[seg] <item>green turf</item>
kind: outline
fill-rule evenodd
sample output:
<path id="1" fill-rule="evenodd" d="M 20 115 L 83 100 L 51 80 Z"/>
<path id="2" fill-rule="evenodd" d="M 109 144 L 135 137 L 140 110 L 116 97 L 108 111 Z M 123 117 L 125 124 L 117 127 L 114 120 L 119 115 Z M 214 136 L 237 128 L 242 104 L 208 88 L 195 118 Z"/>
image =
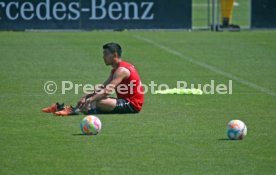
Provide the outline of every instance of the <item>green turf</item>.
<path id="1" fill-rule="evenodd" d="M 209 83 L 212 79 L 219 83 L 226 83 L 230 79 L 194 64 L 144 41 L 137 39 L 138 35 L 151 40 L 158 44 L 171 49 L 193 59 L 210 65 L 231 74 L 270 90 L 276 93 L 276 59 L 276 31 L 263 31 L 259 32 L 220 33 L 200 32 L 125 32 L 121 33 L 107 32 L 38 33 L 0 32 L 0 90 L 1 106 L 0 129 L 0 175 L 23 174 L 27 175 L 34 174 L 148 174 L 232 174 L 275 174 L 276 147 L 275 140 L 275 128 L 276 98 L 237 82 L 233 80 L 233 95 L 211 95 L 193 96 L 159 95 L 146 94 L 144 107 L 141 113 L 133 115 L 99 115 L 103 125 L 102 131 L 99 135 L 90 137 L 80 135 L 79 123 L 84 116 L 61 118 L 39 112 L 41 108 L 57 101 L 63 101 L 69 104 L 74 104 L 82 94 L 76 95 L 72 91 L 62 96 L 60 90 L 54 95 L 47 95 L 43 90 L 43 83 L 49 80 L 56 81 L 59 87 L 62 80 L 70 80 L 76 83 L 101 83 L 108 75 L 110 68 L 105 66 L 102 59 L 101 45 L 110 41 L 120 42 L 124 50 L 123 58 L 135 64 L 140 73 L 143 83 L 148 85 L 152 79 L 157 83 L 166 83 L 172 87 L 176 86 L 176 80 L 184 80 L 190 83 Z M 232 119 L 241 119 L 248 125 L 248 136 L 242 141 L 230 141 L 226 139 L 226 123 Z"/>

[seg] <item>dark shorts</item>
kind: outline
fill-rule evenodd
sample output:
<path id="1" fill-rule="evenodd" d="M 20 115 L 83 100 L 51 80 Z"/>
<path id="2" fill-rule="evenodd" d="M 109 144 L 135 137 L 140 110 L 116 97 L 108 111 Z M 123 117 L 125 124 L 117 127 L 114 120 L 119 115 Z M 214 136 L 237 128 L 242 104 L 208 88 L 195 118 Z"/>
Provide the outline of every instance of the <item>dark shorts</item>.
<path id="1" fill-rule="evenodd" d="M 115 109 L 111 112 L 114 113 L 137 113 L 137 111 L 135 110 L 130 102 L 124 99 L 116 99 L 117 101 Z"/>
<path id="2" fill-rule="evenodd" d="M 135 110 L 130 102 L 124 99 L 118 98 L 120 99 L 116 99 L 117 103 L 116 101 L 116 106 L 114 110 L 113 111 L 105 112 L 107 111 L 102 111 L 98 109 L 95 110 L 97 111 L 89 111 L 90 114 L 120 114 L 133 113 L 137 113 L 139 112 Z"/>

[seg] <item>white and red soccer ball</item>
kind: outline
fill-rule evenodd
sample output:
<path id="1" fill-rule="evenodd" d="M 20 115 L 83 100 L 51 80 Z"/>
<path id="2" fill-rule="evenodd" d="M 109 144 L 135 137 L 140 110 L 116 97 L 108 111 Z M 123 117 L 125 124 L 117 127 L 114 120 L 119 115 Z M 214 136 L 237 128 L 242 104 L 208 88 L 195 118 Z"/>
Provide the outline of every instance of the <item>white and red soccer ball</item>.
<path id="1" fill-rule="evenodd" d="M 87 116 L 81 121 L 80 126 L 82 133 L 86 135 L 96 135 L 100 132 L 102 125 L 100 119 L 97 117 L 92 115 L 88 115 L 90 116 Z"/>
<path id="2" fill-rule="evenodd" d="M 231 120 L 227 125 L 227 134 L 229 139 L 234 140 L 240 140 L 244 138 L 247 134 L 247 128 L 244 122 L 240 120 Z"/>

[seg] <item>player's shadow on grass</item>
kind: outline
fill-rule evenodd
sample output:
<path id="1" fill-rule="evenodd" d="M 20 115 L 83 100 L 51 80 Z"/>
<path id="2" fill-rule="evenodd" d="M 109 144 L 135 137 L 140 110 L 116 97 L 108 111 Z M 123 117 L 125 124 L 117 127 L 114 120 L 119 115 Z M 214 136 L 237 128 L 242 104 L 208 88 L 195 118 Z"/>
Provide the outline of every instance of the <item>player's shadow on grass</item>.
<path id="1" fill-rule="evenodd" d="M 227 138 L 220 138 L 216 140 L 223 141 L 233 141 L 231 139 Z"/>
<path id="2" fill-rule="evenodd" d="M 233 142 L 238 141 L 240 140 L 236 140 L 227 138 L 221 138 L 216 140 L 221 141 L 232 141 Z"/>
<path id="3" fill-rule="evenodd" d="M 72 136 L 89 136 L 81 133 L 79 133 L 77 134 L 72 134 Z"/>
<path id="4" fill-rule="evenodd" d="M 99 113 L 94 115 L 98 116 L 99 114 L 99 116 L 104 115 L 102 116 L 107 115 L 112 115 L 116 116 L 127 115 L 131 115 L 135 116 L 139 114 L 140 113 Z M 93 115 L 95 114 L 90 114 Z"/>

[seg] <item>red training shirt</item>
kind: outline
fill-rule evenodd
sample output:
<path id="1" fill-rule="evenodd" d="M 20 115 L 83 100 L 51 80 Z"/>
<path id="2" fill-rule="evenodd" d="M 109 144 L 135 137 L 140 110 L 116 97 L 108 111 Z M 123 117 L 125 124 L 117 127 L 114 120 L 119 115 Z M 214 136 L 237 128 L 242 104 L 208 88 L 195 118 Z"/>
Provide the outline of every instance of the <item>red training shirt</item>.
<path id="1" fill-rule="evenodd" d="M 130 76 L 126 79 L 122 80 L 122 81 L 115 89 L 116 93 L 118 98 L 121 98 L 126 100 L 130 102 L 130 103 L 137 112 L 139 112 L 142 108 L 142 106 L 144 102 L 144 92 L 139 75 L 137 71 L 133 65 L 125 61 L 120 61 L 117 70 L 119 67 L 123 67 L 129 70 L 130 72 Z M 112 69 L 111 74 L 112 72 L 112 76 L 116 70 L 117 69 Z"/>

